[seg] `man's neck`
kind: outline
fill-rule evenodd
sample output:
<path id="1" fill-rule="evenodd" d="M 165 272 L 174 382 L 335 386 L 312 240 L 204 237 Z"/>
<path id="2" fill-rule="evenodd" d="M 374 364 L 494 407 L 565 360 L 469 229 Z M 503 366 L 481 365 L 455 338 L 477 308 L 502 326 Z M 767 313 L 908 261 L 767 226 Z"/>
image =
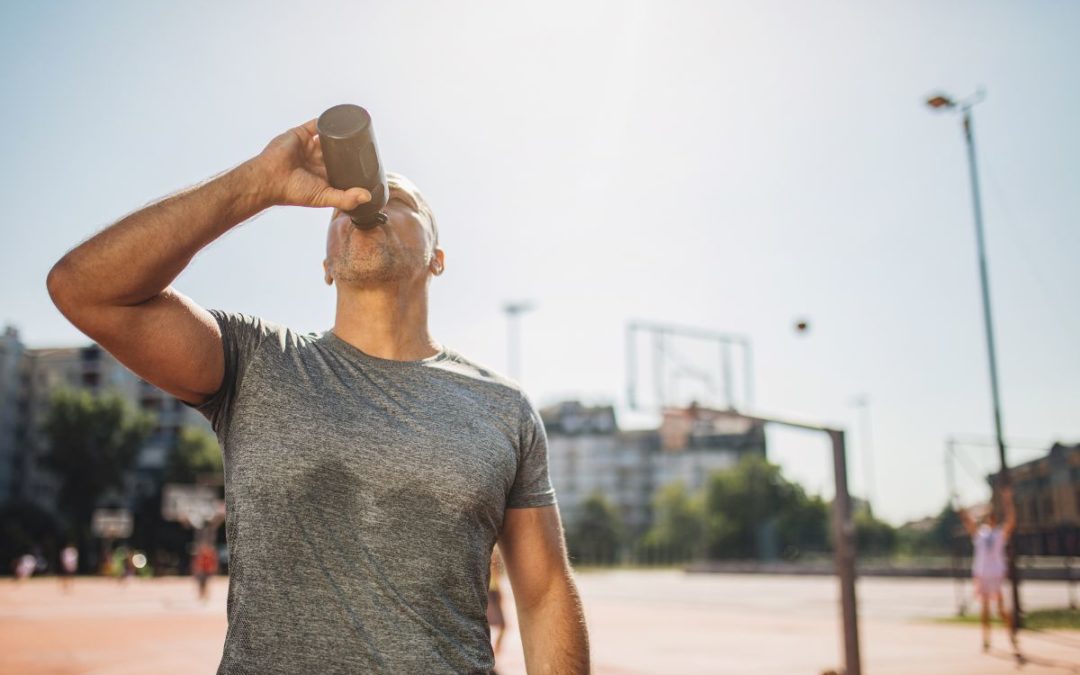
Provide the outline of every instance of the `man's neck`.
<path id="1" fill-rule="evenodd" d="M 361 288 L 338 285 L 335 322 L 332 331 L 336 336 L 367 354 L 379 358 L 405 361 L 420 360 L 437 354 L 441 347 L 430 335 L 427 324 L 427 288 L 405 288 L 395 285 Z"/>

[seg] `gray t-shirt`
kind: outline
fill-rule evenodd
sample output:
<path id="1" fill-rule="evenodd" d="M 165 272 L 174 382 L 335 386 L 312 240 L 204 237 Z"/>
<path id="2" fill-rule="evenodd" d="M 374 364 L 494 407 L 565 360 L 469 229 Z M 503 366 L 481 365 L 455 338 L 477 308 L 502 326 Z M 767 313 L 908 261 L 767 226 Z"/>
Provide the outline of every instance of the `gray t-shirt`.
<path id="1" fill-rule="evenodd" d="M 494 664 L 486 613 L 490 556 L 507 508 L 539 507 L 557 502 L 548 475 L 546 435 L 538 413 L 518 385 L 448 349 L 421 361 L 393 361 L 368 355 L 330 332 L 303 334 L 253 316 L 210 309 L 221 328 L 226 370 L 220 391 L 196 408 L 210 420 L 222 446 L 225 473 L 226 531 L 229 550 L 228 629 L 218 673 L 489 673 Z"/>

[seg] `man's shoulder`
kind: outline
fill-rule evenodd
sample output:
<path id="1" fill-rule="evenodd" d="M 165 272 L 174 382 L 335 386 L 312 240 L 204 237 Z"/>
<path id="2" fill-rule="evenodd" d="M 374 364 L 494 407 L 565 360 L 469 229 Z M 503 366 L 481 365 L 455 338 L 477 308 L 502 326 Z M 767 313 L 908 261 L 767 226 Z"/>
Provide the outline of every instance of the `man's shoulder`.
<path id="1" fill-rule="evenodd" d="M 265 318 L 257 314 L 213 308 L 208 310 L 218 323 L 224 333 L 226 329 L 238 337 L 247 337 L 257 343 L 269 342 L 275 345 L 281 350 L 289 346 L 314 341 L 320 333 L 312 332 L 302 333 L 283 323 Z"/>
<path id="2" fill-rule="evenodd" d="M 527 398 L 523 388 L 519 382 L 476 360 L 467 357 L 455 350 L 447 348 L 445 358 L 431 365 L 452 374 L 459 376 L 480 386 L 488 386 L 503 393 L 516 397 Z"/>

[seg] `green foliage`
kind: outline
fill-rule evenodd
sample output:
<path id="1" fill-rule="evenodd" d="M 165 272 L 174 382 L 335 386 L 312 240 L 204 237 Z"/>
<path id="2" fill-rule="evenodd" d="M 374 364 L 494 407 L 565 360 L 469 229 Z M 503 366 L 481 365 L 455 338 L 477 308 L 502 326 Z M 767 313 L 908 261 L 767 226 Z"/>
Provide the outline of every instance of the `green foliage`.
<path id="1" fill-rule="evenodd" d="M 927 527 L 926 523 L 905 525 L 897 530 L 898 550 L 907 555 L 965 555 L 969 553 L 970 542 L 965 533 L 958 514 L 947 504 Z"/>
<path id="2" fill-rule="evenodd" d="M 215 436 L 198 427 L 183 427 L 180 432 L 177 444 L 166 460 L 164 480 L 170 483 L 195 483 L 198 476 L 205 474 L 213 474 L 220 476 L 223 472 L 222 452 Z"/>
<path id="3" fill-rule="evenodd" d="M 653 499 L 654 516 L 654 525 L 642 538 L 642 545 L 650 550 L 663 550 L 667 558 L 682 561 L 694 558 L 703 543 L 704 524 L 704 501 L 702 497 L 691 495 L 681 481 L 664 486 Z"/>
<path id="4" fill-rule="evenodd" d="M 745 455 L 735 468 L 713 473 L 709 478 L 705 492 L 705 509 L 706 513 L 705 546 L 709 558 L 760 558 L 765 549 L 763 528 L 776 526 L 785 515 L 791 515 L 804 495 L 798 486 L 784 479 L 778 466 L 770 463 L 758 455 Z"/>
<path id="5" fill-rule="evenodd" d="M 1080 630 L 1080 609 L 1066 608 L 1059 608 L 1055 609 L 1038 609 L 1024 612 L 1023 620 L 1025 629 L 1030 631 L 1051 630 Z M 954 623 L 975 625 L 981 623 L 981 618 L 978 611 L 974 611 L 961 616 L 953 616 L 934 619 L 935 622 L 944 623 Z M 994 611 L 991 616 L 991 624 L 997 626 L 1003 625 L 1000 619 Z"/>
<path id="6" fill-rule="evenodd" d="M 1024 626 L 1029 630 L 1052 630 L 1065 629 L 1076 630 L 1080 629 L 1080 609 L 1072 608 L 1062 608 L 1060 609 L 1040 609 L 1024 613 Z"/>
<path id="7" fill-rule="evenodd" d="M 633 545 L 637 560 L 647 562 L 677 563 L 700 559 L 774 559 L 797 560 L 805 556 L 831 553 L 832 506 L 817 495 L 810 495 L 799 485 L 786 479 L 778 466 L 755 454 L 746 454 L 735 467 L 711 473 L 702 491 L 694 493 L 679 481 L 662 487 L 653 499 L 653 525 Z M 593 495 L 583 506 L 583 515 L 567 535 L 572 555 L 593 563 L 612 562 L 622 537 L 615 510 L 599 495 Z M 875 517 L 867 504 L 854 513 L 857 552 L 861 555 L 890 555 L 896 552 L 899 540 L 897 528 Z"/>
<path id="8" fill-rule="evenodd" d="M 141 446 L 152 430 L 154 423 L 154 416 L 136 410 L 117 394 L 93 395 L 86 391 L 58 389 L 53 393 L 43 427 L 48 443 L 48 450 L 42 463 L 55 473 L 60 481 L 59 506 L 75 527 L 82 527 L 89 522 L 92 511 L 101 495 L 111 488 L 121 488 L 124 472 L 130 468 Z"/>
<path id="9" fill-rule="evenodd" d="M 12 574 L 11 564 L 17 556 L 28 553 L 34 553 L 34 546 L 41 546 L 43 552 L 52 560 L 55 552 L 62 544 L 59 525 L 49 513 L 30 501 L 12 500 L 5 503 L 0 510 L 0 574 Z"/>
<path id="10" fill-rule="evenodd" d="M 681 482 L 664 486 L 654 499 L 654 523 L 637 544 L 648 559 L 658 556 L 666 561 L 679 562 L 705 557 L 712 559 L 747 559 L 779 556 L 792 561 L 807 553 L 822 553 L 829 550 L 829 507 L 819 496 L 808 496 L 802 487 L 785 479 L 779 467 L 756 455 L 746 455 L 736 467 L 711 474 L 703 491 L 693 495 Z"/>
<path id="11" fill-rule="evenodd" d="M 783 558 L 790 560 L 794 560 L 808 553 L 827 553 L 831 547 L 830 540 L 831 510 L 828 504 L 818 495 L 807 495 L 801 486 L 794 484 L 795 497 L 788 510 L 778 517 L 778 534 L 781 541 Z"/>
<path id="12" fill-rule="evenodd" d="M 935 526 L 929 531 L 927 545 L 939 551 L 946 552 L 956 545 L 958 540 L 966 540 L 963 524 L 958 513 L 947 504 L 939 514 Z"/>
<path id="13" fill-rule="evenodd" d="M 567 536 L 567 543 L 571 560 L 588 564 L 611 564 L 615 562 L 624 537 L 622 523 L 616 508 L 599 493 L 594 493 L 583 502 L 581 514 Z"/>
<path id="14" fill-rule="evenodd" d="M 896 528 L 889 524 L 874 517 L 871 509 L 868 505 L 856 510 L 853 518 L 855 526 L 856 548 L 857 553 L 861 555 L 889 555 L 895 552 L 897 543 L 897 535 Z"/>

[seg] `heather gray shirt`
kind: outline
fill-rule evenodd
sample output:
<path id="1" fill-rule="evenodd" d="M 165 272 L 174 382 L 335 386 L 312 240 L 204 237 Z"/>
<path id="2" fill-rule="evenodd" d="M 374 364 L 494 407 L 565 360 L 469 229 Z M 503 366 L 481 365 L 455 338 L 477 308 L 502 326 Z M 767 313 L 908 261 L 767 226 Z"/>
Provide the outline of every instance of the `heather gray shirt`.
<path id="1" fill-rule="evenodd" d="M 488 673 L 494 666 L 486 614 L 490 555 L 507 509 L 555 504 L 555 495 L 548 476 L 546 434 L 536 409 L 516 384 L 448 349 L 422 361 L 395 361 L 369 356 L 330 332 L 303 334 L 253 316 L 210 310 L 222 329 L 226 372 L 220 390 L 197 409 L 210 420 L 222 446 L 225 473 L 226 529 L 229 551 L 228 629 L 218 673 Z"/>

